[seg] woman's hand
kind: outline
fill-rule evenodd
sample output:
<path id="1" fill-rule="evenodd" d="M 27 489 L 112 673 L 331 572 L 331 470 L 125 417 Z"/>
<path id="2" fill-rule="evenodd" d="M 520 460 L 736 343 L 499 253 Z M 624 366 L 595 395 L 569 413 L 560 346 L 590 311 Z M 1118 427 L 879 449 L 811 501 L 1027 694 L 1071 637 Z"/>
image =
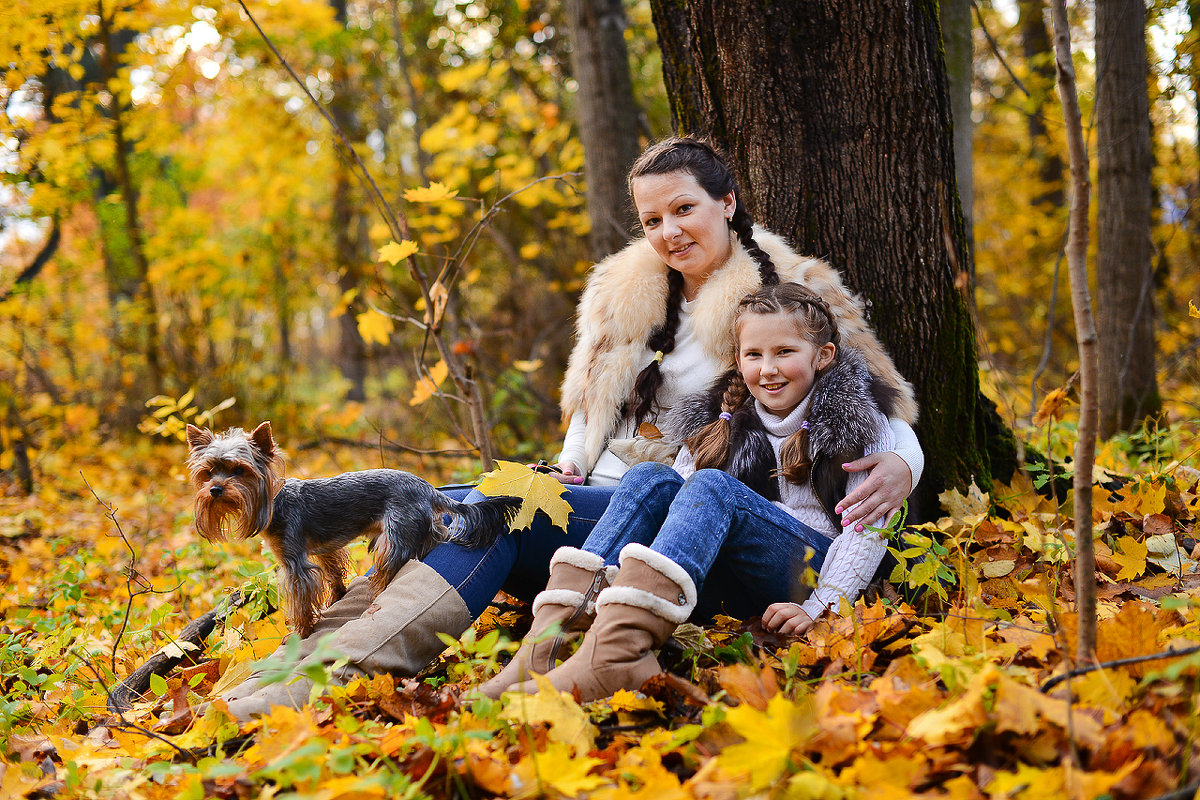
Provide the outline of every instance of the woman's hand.
<path id="1" fill-rule="evenodd" d="M 845 470 L 851 472 L 870 470 L 866 480 L 838 504 L 835 511 L 842 515 L 842 528 L 854 527 L 856 531 L 863 531 L 863 524 L 869 524 L 881 517 L 889 520 L 912 490 L 912 474 L 906 462 L 894 452 L 875 453 L 842 465 Z"/>
<path id="2" fill-rule="evenodd" d="M 782 635 L 803 635 L 813 626 L 814 621 L 798 604 L 787 602 L 771 604 L 762 617 L 763 626 L 768 630 L 777 631 Z"/>
<path id="3" fill-rule="evenodd" d="M 548 474 L 560 482 L 567 485 L 582 485 L 585 479 L 575 462 L 564 461 L 556 464 L 551 467 L 543 462 L 527 465 L 530 469 Z"/>

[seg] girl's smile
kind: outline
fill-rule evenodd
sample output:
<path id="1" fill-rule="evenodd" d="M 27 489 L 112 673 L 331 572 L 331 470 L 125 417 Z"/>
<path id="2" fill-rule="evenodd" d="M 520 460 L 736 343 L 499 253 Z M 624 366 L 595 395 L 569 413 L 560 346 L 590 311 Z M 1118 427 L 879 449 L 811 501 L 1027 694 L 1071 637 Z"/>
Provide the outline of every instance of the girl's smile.
<path id="1" fill-rule="evenodd" d="M 750 313 L 742 316 L 738 326 L 738 368 L 751 394 L 767 411 L 781 418 L 789 415 L 807 396 L 818 372 L 833 360 L 835 345 L 827 344 L 818 347 L 810 341 L 791 316 L 783 313 L 762 314 Z"/>

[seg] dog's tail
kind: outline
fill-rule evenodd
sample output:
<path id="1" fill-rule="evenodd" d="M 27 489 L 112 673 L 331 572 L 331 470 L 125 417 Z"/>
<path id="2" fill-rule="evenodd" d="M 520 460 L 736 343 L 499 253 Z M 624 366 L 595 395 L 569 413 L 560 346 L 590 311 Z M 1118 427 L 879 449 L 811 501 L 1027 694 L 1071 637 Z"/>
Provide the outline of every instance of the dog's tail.
<path id="1" fill-rule="evenodd" d="M 452 541 L 468 548 L 487 547 L 509 530 L 510 523 L 519 511 L 523 502 L 521 498 L 513 496 L 503 496 L 489 497 L 476 503 L 460 503 L 442 494 L 438 499 L 442 507 L 434 509 L 455 516 L 455 523 L 449 527 L 437 526 L 447 541 Z"/>

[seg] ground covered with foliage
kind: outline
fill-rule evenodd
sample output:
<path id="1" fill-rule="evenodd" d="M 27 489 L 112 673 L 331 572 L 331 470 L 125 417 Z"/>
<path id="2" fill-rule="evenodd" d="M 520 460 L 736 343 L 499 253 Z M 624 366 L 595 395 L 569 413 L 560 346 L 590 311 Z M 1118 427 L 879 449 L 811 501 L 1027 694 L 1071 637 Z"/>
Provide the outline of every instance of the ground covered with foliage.
<path id="1" fill-rule="evenodd" d="M 1011 484 L 943 496 L 946 514 L 935 522 L 906 528 L 894 544 L 920 597 L 911 604 L 891 593 L 858 604 L 839 620 L 821 622 L 804 640 L 781 640 L 750 621 L 722 618 L 709 628 L 683 626 L 661 657 L 671 671 L 636 691 L 580 707 L 570 696 L 547 692 L 494 702 L 472 696 L 472 688 L 495 671 L 528 620 L 521 606 L 502 602 L 416 680 L 381 676 L 330 690 L 300 711 L 282 710 L 240 727 L 216 707 L 196 718 L 189 711 L 241 678 L 251 663 L 275 649 L 284 633 L 278 614 L 266 613 L 272 562 L 256 540 L 218 548 L 201 541 L 192 528 L 182 444 L 150 439 L 120 443 L 89 439 L 41 456 L 42 481 L 37 494 L 0 496 L 0 743 L 0 797 L 458 797 L 850 798 L 855 797 L 1158 797 L 1200 780 L 1200 578 L 1196 523 L 1200 509 L 1194 424 L 1111 444 L 1101 450 L 1094 494 L 1098 552 L 1100 669 L 1085 672 L 1074 659 L 1071 501 L 1061 477 L 1070 463 L 1020 475 Z M 123 715 L 109 713 L 109 692 L 156 652 L 185 656 Z M 319 447 L 296 455 L 289 473 L 312 477 L 377 464 L 378 454 Z M 254 596 L 196 650 L 177 639 L 187 622 L 211 610 L 235 587 Z M 1054 453 L 1067 446 L 1071 430 L 1050 417 L 1038 441 Z"/>

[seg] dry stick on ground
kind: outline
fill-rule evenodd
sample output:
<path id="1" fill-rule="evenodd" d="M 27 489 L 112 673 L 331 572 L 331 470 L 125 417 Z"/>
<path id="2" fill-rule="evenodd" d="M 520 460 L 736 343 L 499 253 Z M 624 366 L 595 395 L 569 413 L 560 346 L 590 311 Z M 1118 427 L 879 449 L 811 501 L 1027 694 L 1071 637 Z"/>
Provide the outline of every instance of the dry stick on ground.
<path id="1" fill-rule="evenodd" d="M 1080 363 L 1080 414 L 1074 464 L 1074 508 L 1076 548 L 1075 581 L 1078 622 L 1077 662 L 1095 661 L 1096 640 L 1096 585 L 1092 517 L 1091 481 L 1098 422 L 1097 357 L 1097 338 L 1088 285 L 1087 255 L 1090 188 L 1089 168 L 1075 81 L 1065 0 L 1052 0 L 1058 87 L 1064 109 L 1071 177 L 1070 221 L 1067 253 L 1072 301 Z"/>

